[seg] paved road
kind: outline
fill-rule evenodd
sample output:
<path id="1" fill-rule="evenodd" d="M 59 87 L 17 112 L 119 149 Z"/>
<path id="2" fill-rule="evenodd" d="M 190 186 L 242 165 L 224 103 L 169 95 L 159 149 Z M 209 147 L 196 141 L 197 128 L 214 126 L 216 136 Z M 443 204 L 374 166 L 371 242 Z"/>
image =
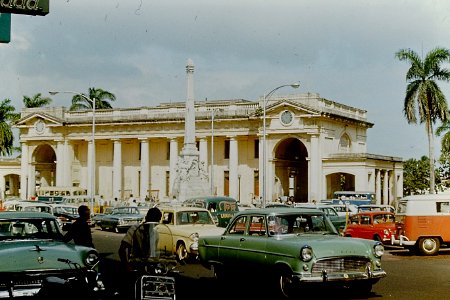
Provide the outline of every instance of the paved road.
<path id="1" fill-rule="evenodd" d="M 440 256 L 426 257 L 412 255 L 407 251 L 397 248 L 390 248 L 383 258 L 383 266 L 389 275 L 373 286 L 372 292 L 368 297 L 362 298 L 347 291 L 341 290 L 311 289 L 303 293 L 314 294 L 321 299 L 393 299 L 397 300 L 428 299 L 449 299 L 450 287 L 450 250 L 441 251 Z M 211 271 L 204 268 L 197 263 L 179 267 L 180 273 L 177 279 L 177 300 L 184 300 L 195 299 L 199 300 L 228 298 L 237 300 L 242 299 L 264 299 L 276 300 L 261 282 L 242 280 L 234 282 L 229 282 L 226 286 L 220 285 L 213 277 Z M 121 271 L 117 251 L 123 234 L 118 234 L 111 232 L 103 232 L 94 228 L 93 232 L 94 242 L 100 252 L 103 259 L 101 267 L 101 271 L 105 274 L 107 285 L 118 290 L 126 279 L 126 274 Z M 129 296 L 119 299 L 130 300 Z"/>

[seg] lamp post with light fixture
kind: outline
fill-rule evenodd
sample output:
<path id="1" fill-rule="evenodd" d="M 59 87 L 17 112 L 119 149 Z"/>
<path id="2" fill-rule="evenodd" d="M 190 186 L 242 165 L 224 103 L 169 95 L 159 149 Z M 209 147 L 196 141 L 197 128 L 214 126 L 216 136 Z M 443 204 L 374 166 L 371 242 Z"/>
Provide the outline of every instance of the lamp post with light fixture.
<path id="1" fill-rule="evenodd" d="M 266 174 L 267 154 L 266 128 L 266 108 L 267 102 L 274 93 L 275 92 L 280 89 L 284 87 L 300 88 L 300 83 L 298 82 L 294 82 L 296 83 L 282 85 L 275 88 L 268 93 L 264 95 L 263 100 L 263 144 L 262 142 L 263 148 L 263 152 L 262 175 L 262 207 L 265 207 L 266 203 L 266 196 L 267 198 L 266 191 L 267 186 L 266 182 L 267 178 Z"/>
<path id="2" fill-rule="evenodd" d="M 91 213 L 94 213 L 95 191 L 95 181 L 96 157 L 95 150 L 96 152 L 95 141 L 95 114 L 96 104 L 95 100 L 91 99 L 83 94 L 77 92 L 69 91 L 50 91 L 49 94 L 51 95 L 55 95 L 61 93 L 72 94 L 77 95 L 81 97 L 90 102 L 91 102 L 92 106 L 92 127 L 91 140 L 92 144 L 91 163 L 91 184 L 90 199 Z"/>

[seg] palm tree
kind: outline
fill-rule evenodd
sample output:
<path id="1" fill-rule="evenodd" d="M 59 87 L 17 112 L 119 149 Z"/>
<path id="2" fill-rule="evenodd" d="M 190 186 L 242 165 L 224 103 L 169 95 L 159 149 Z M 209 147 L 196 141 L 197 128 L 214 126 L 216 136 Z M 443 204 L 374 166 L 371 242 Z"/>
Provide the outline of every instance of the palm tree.
<path id="1" fill-rule="evenodd" d="M 85 98 L 86 97 L 90 99 L 95 100 L 95 109 L 108 109 L 112 108 L 111 104 L 107 101 L 115 101 L 116 98 L 114 94 L 99 88 L 98 89 L 94 88 L 89 88 L 89 92 L 88 95 L 83 94 L 85 97 L 78 95 L 73 96 L 72 100 L 72 104 L 69 110 L 83 110 L 92 109 L 92 105 L 93 103 Z"/>
<path id="2" fill-rule="evenodd" d="M 435 80 L 443 80 L 448 82 L 450 79 L 450 72 L 446 68 L 440 67 L 442 63 L 450 61 L 450 50 L 443 48 L 435 48 L 429 52 L 423 60 L 417 53 L 409 49 L 401 49 L 394 55 L 401 61 L 408 61 L 411 65 L 406 75 L 407 87 L 404 102 L 404 114 L 409 124 L 416 124 L 418 120 L 417 113 L 419 118 L 419 123 L 425 123 L 428 137 L 430 166 L 430 193 L 435 193 L 435 179 L 434 138 L 433 125 L 438 119 L 444 123 L 448 121 L 449 114 L 445 97 Z"/>
<path id="3" fill-rule="evenodd" d="M 16 113 L 14 108 L 11 104 L 11 99 L 5 99 L 0 102 L 0 155 L 4 156 L 5 155 L 11 155 L 14 149 L 13 144 L 14 138 L 13 133 L 11 128 L 11 124 L 20 118 L 20 114 Z"/>
<path id="4" fill-rule="evenodd" d="M 31 108 L 42 107 L 48 105 L 52 102 L 52 99 L 48 97 L 41 97 L 41 93 L 37 93 L 39 94 L 36 94 L 31 98 L 27 96 L 23 96 L 23 103 L 26 109 L 27 108 Z"/>

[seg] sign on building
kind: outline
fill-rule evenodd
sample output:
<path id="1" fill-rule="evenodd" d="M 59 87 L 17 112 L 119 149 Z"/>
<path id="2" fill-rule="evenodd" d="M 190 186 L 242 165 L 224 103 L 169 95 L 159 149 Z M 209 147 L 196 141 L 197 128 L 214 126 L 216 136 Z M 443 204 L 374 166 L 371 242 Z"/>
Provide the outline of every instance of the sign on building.
<path id="1" fill-rule="evenodd" d="M 11 14 L 5 13 L 0 13 L 0 43 L 8 43 L 10 42 L 11 22 Z"/>
<path id="2" fill-rule="evenodd" d="M 49 14 L 49 0 L 0 0 L 0 13 L 12 13 L 17 14 L 34 15 L 38 15 L 43 16 Z"/>

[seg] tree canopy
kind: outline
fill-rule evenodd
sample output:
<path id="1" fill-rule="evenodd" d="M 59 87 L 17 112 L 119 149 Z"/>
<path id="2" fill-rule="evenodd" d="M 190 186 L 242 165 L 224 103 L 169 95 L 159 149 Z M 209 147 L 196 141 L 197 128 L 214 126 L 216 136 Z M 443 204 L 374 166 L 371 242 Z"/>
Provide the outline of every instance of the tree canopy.
<path id="1" fill-rule="evenodd" d="M 27 108 L 32 108 L 41 107 L 49 105 L 52 101 L 52 99 L 48 97 L 43 97 L 42 98 L 41 93 L 38 93 L 33 96 L 34 97 L 23 96 L 23 103 L 26 109 Z"/>
<path id="2" fill-rule="evenodd" d="M 93 88 L 89 88 L 88 94 L 74 95 L 72 99 L 72 104 L 69 110 L 83 110 L 92 109 L 93 105 L 92 101 L 95 101 L 95 109 L 111 109 L 112 107 L 109 101 L 115 101 L 116 99 L 115 95 L 109 92 L 99 88 L 91 87 Z"/>
<path id="3" fill-rule="evenodd" d="M 394 55 L 401 61 L 408 61 L 410 66 L 406 74 L 406 78 L 407 84 L 403 110 L 408 123 L 425 123 L 428 138 L 429 152 L 429 177 L 430 193 L 435 193 L 435 181 L 434 136 L 433 125 L 439 120 L 445 123 L 449 119 L 449 114 L 445 97 L 437 83 L 440 80 L 448 82 L 450 79 L 450 71 L 442 66 L 443 62 L 450 62 L 450 50 L 443 48 L 436 48 L 432 50 L 422 59 L 417 53 L 410 49 L 401 49 Z"/>

